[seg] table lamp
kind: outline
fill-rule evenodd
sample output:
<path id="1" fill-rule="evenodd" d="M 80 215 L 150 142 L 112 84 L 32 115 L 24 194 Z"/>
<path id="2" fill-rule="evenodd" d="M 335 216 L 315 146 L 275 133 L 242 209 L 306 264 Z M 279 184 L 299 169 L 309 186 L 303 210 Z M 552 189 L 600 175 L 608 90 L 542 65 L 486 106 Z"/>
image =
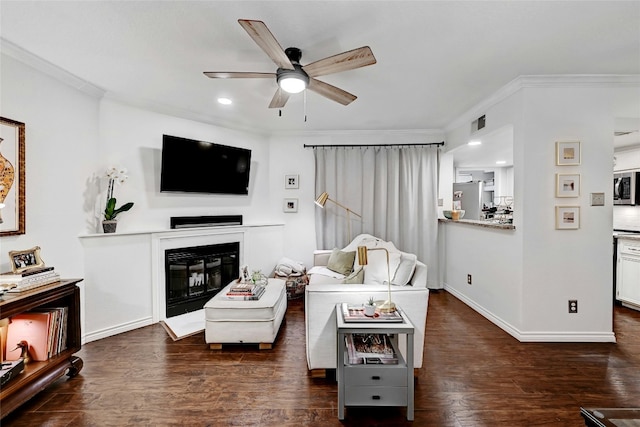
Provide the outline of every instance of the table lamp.
<path id="1" fill-rule="evenodd" d="M 391 300 L 391 283 L 390 276 L 389 253 L 386 248 L 368 248 L 365 246 L 357 246 L 357 252 L 358 260 L 359 264 L 363 266 L 368 265 L 368 251 L 372 251 L 381 250 L 385 251 L 386 255 L 386 259 L 388 282 L 388 299 L 381 305 L 377 307 L 380 312 L 387 313 L 396 312 L 396 305 Z"/>

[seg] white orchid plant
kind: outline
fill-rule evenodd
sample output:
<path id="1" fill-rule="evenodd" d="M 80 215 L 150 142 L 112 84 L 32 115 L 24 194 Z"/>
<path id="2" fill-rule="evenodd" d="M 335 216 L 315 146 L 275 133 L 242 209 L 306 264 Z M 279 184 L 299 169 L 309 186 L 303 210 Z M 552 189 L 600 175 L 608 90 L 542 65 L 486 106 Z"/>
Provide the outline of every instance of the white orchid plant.
<path id="1" fill-rule="evenodd" d="M 104 216 L 105 220 L 115 220 L 118 214 L 129 210 L 133 207 L 134 203 L 130 202 L 124 204 L 120 207 L 116 209 L 116 199 L 113 195 L 114 187 L 117 184 L 123 184 L 128 179 L 127 170 L 121 167 L 112 167 L 106 170 L 106 176 L 108 179 L 108 185 L 105 210 L 104 211 Z"/>

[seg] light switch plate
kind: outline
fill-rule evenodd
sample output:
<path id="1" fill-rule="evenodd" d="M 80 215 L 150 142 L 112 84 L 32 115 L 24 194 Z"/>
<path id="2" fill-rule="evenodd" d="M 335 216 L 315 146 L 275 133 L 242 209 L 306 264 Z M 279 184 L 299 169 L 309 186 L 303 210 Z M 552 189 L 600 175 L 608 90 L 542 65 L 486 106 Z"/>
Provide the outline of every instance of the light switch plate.
<path id="1" fill-rule="evenodd" d="M 604 206 L 605 204 L 605 194 L 603 193 L 591 193 L 591 206 Z"/>
<path id="2" fill-rule="evenodd" d="M 438 202 L 438 206 L 441 207 L 443 206 L 443 200 L 444 199 L 440 198 L 436 201 Z"/>

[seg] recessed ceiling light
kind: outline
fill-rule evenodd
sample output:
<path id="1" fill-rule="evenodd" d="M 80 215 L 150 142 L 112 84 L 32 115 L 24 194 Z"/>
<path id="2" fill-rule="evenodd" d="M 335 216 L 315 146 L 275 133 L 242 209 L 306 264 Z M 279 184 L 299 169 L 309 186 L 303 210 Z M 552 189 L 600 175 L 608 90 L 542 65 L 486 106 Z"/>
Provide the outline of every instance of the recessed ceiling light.
<path id="1" fill-rule="evenodd" d="M 483 143 L 479 140 L 471 140 L 473 141 L 469 141 L 468 145 L 473 146 L 477 145 L 481 145 Z"/>
<path id="2" fill-rule="evenodd" d="M 232 100 L 228 98 L 221 97 L 217 99 L 218 103 L 222 104 L 223 105 L 228 105 L 232 104 Z"/>
<path id="3" fill-rule="evenodd" d="M 506 161 L 502 160 L 498 160 L 497 162 L 496 160 L 496 164 L 500 165 L 505 164 L 506 164 Z"/>

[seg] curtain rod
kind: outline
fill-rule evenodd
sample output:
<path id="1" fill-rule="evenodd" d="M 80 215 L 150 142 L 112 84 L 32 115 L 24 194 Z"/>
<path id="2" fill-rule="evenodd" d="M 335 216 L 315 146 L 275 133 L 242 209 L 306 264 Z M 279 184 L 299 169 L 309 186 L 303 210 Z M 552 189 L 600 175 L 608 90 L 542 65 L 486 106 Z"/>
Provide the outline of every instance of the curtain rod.
<path id="1" fill-rule="evenodd" d="M 442 146 L 446 143 L 443 140 L 442 142 L 430 143 L 416 143 L 394 144 L 334 144 L 336 145 L 328 144 L 324 145 L 322 144 L 318 145 L 310 144 L 304 144 L 303 147 L 306 148 L 314 148 L 327 147 L 331 148 L 342 147 L 376 147 L 415 146 L 431 146 L 433 145 L 438 146 Z"/>

